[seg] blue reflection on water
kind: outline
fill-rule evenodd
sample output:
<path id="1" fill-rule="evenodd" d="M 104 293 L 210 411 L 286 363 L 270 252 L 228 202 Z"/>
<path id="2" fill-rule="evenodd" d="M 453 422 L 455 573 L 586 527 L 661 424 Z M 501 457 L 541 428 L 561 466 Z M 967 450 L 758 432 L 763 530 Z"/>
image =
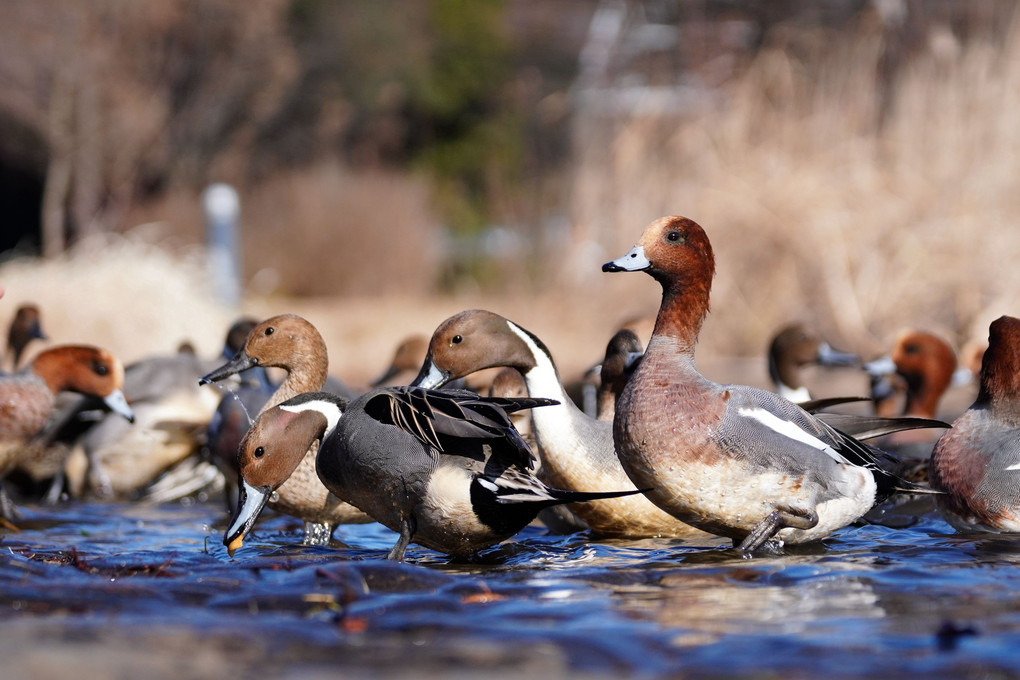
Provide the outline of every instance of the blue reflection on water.
<path id="1" fill-rule="evenodd" d="M 81 640 L 110 653 L 97 664 L 127 657 L 141 643 L 152 649 L 148 662 L 182 663 L 180 648 L 192 649 L 235 670 L 369 669 L 393 677 L 457 668 L 482 676 L 488 673 L 668 676 L 682 675 L 806 677 L 1012 675 L 1020 666 L 1020 543 L 1012 536 L 959 536 L 934 513 L 922 514 L 903 528 L 873 524 L 846 528 L 821 544 L 789 547 L 784 555 L 741 560 L 721 539 L 692 544 L 670 539 L 593 541 L 588 535 L 552 536 L 537 526 L 466 561 L 412 546 L 405 565 L 383 561 L 396 535 L 377 524 L 341 527 L 332 546 L 302 546 L 299 523 L 281 516 L 267 517 L 232 560 L 220 543 L 225 514 L 216 504 L 179 505 L 77 504 L 56 509 L 29 511 L 20 533 L 4 533 L 0 542 L 0 623 L 6 643 L 29 655 L 42 644 L 72 645 Z"/>

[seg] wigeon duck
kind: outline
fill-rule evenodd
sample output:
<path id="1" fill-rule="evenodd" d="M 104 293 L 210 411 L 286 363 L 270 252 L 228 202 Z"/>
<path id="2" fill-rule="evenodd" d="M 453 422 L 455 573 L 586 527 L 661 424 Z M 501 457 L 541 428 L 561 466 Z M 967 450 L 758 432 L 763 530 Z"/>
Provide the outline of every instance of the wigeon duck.
<path id="1" fill-rule="evenodd" d="M 415 377 L 427 352 L 428 344 L 428 337 L 420 334 L 415 334 L 407 337 L 399 343 L 395 351 L 390 364 L 381 375 L 374 379 L 370 384 L 372 388 L 389 384 L 406 385 Z"/>
<path id="2" fill-rule="evenodd" d="M 876 414 L 883 416 L 898 415 L 931 419 L 937 416 L 943 398 L 951 386 L 969 382 L 972 375 L 968 369 L 958 370 L 956 353 L 947 341 L 930 332 L 912 329 L 900 332 L 890 353 L 863 365 L 871 380 L 871 395 Z M 893 433 L 874 443 L 894 455 L 902 462 L 894 471 L 908 480 L 922 482 L 927 478 L 928 461 L 934 445 L 942 433 L 923 429 Z"/>
<path id="3" fill-rule="evenodd" d="M 19 463 L 21 457 L 32 451 L 28 441 L 41 432 L 52 414 L 57 394 L 68 391 L 99 398 L 105 406 L 129 421 L 134 421 L 134 414 L 123 393 L 124 369 L 119 360 L 106 350 L 86 345 L 62 345 L 39 353 L 21 372 L 0 377 L 0 480 Z M 14 508 L 8 503 L 0 509 L 9 518 Z"/>
<path id="4" fill-rule="evenodd" d="M 524 377 L 531 397 L 556 400 L 558 404 L 531 411 L 532 427 L 542 462 L 540 474 L 545 482 L 558 488 L 581 492 L 609 489 L 636 490 L 617 460 L 612 437 L 612 422 L 598 420 L 583 413 L 567 395 L 559 377 L 550 352 L 537 336 L 498 314 L 483 310 L 468 310 L 452 316 L 440 324 L 431 338 L 428 355 L 414 384 L 434 388 L 478 370 L 494 367 L 516 368 Z M 602 536 L 704 538 L 704 534 L 656 507 L 640 494 L 624 497 L 594 501 L 570 507 L 571 511 L 583 520 L 594 534 Z"/>
<path id="5" fill-rule="evenodd" d="M 12 370 L 17 370 L 24 350 L 28 344 L 34 340 L 47 340 L 48 338 L 42 330 L 40 312 L 38 306 L 31 304 L 26 304 L 18 307 L 9 327 L 7 343 L 7 354 L 10 358 L 10 365 Z"/>
<path id="6" fill-rule="evenodd" d="M 283 368 L 287 376 L 259 411 L 259 415 L 301 393 L 319 391 L 325 387 L 333 392 L 336 388 L 328 380 L 328 355 L 325 341 L 313 324 L 298 315 L 284 314 L 267 319 L 251 329 L 242 347 L 231 360 L 200 378 L 202 384 L 220 380 L 257 366 Z M 371 522 L 371 518 L 356 508 L 333 497 L 315 474 L 315 447 L 309 449 L 295 471 L 280 485 L 270 505 L 274 510 L 305 520 L 305 542 L 326 542 L 338 524 Z M 237 479 L 236 456 L 231 459 L 235 471 L 227 479 Z M 340 385 L 341 395 L 346 398 L 350 396 L 346 387 Z"/>
<path id="7" fill-rule="evenodd" d="M 878 502 L 906 484 L 877 465 L 881 453 L 830 426 L 792 402 L 770 391 L 739 385 L 721 385 L 707 379 L 695 368 L 694 351 L 708 309 L 715 266 L 712 247 L 703 229 L 689 218 L 664 216 L 647 227 L 638 244 L 623 256 L 603 265 L 603 272 L 645 271 L 662 285 L 663 295 L 652 337 L 637 369 L 618 400 L 613 434 L 621 463 L 635 484 L 659 507 L 683 521 L 712 533 L 731 538 L 742 554 L 749 555 L 769 543 L 774 546 L 818 540 L 860 518 Z"/>
<path id="8" fill-rule="evenodd" d="M 860 359 L 857 355 L 836 350 L 803 324 L 795 323 L 784 327 L 777 332 L 770 343 L 768 354 L 768 371 L 776 392 L 787 399 L 798 403 L 810 401 L 812 397 L 802 377 L 803 368 L 812 365 L 837 367 L 859 365 Z"/>
<path id="9" fill-rule="evenodd" d="M 316 468 L 321 479 L 334 494 L 360 508 L 400 535 L 387 558 L 401 561 L 410 541 L 450 555 L 466 556 L 513 536 L 531 522 L 542 507 L 635 492 L 579 493 L 549 488 L 534 476 L 535 458 L 508 418 L 507 412 L 549 404 L 548 400 L 526 398 L 510 399 L 485 398 L 469 391 L 436 391 L 410 387 L 375 388 L 351 402 L 324 392 L 298 396 L 263 414 L 244 440 L 241 452 L 242 503 L 223 540 L 231 553 L 237 549 L 272 490 L 286 479 L 314 440 L 319 442 Z"/>
<path id="10" fill-rule="evenodd" d="M 210 368 L 210 361 L 187 351 L 148 356 L 126 365 L 124 372 L 124 393 L 136 416 L 134 426 L 108 414 L 92 417 L 88 400 L 69 405 L 48 430 L 56 441 L 71 441 L 84 455 L 84 469 L 73 456 L 66 460 L 67 486 L 72 495 L 88 494 L 104 499 L 133 497 L 167 471 L 198 452 L 217 403 L 216 396 L 198 387 L 197 378 Z M 59 447 L 49 449 L 59 455 Z"/>
<path id="11" fill-rule="evenodd" d="M 1020 484 L 1017 477 L 1020 473 L 1020 319 L 1004 315 L 990 324 L 988 347 L 984 354 L 979 376 L 979 392 L 973 405 L 957 418 L 936 444 L 931 458 L 929 475 L 932 487 L 946 492 L 936 500 L 952 526 L 964 531 L 1020 532 Z"/>
<path id="12" fill-rule="evenodd" d="M 638 364 L 643 352 L 643 345 L 635 332 L 627 328 L 622 328 L 611 338 L 607 346 L 605 357 L 598 370 L 600 384 L 597 391 L 597 420 L 611 421 L 615 414 L 616 400 Z"/>

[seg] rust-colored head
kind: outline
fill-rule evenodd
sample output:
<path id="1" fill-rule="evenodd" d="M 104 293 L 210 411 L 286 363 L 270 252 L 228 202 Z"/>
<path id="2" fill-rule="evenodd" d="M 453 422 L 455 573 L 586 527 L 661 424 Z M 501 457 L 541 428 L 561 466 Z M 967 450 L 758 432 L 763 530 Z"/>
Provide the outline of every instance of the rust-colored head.
<path id="1" fill-rule="evenodd" d="M 46 350 L 38 355 L 31 363 L 31 371 L 42 379 L 54 394 L 65 390 L 100 398 L 114 411 L 133 421 L 133 414 L 123 394 L 124 368 L 120 361 L 107 350 L 87 345 L 63 345 Z"/>
<path id="2" fill-rule="evenodd" d="M 510 367 L 525 372 L 536 366 L 534 349 L 549 354 L 543 344 L 533 335 L 500 315 L 483 310 L 468 310 L 455 315 L 442 322 L 431 338 L 428 353 L 414 384 L 433 388 L 483 369 L 495 367 Z"/>
<path id="3" fill-rule="evenodd" d="M 931 418 L 935 417 L 939 400 L 951 383 L 957 364 L 955 352 L 945 340 L 929 332 L 909 329 L 900 335 L 890 356 L 896 367 L 896 371 L 907 383 L 905 414 Z"/>
<path id="4" fill-rule="evenodd" d="M 637 244 L 625 255 L 603 265 L 604 272 L 645 271 L 659 282 L 663 289 L 663 299 L 657 319 L 655 333 L 671 335 L 685 343 L 692 352 L 704 319 L 710 308 L 710 290 L 715 271 L 714 253 L 706 233 L 697 223 L 685 217 L 672 216 L 660 218 L 646 228 Z"/>
<path id="5" fill-rule="evenodd" d="M 1002 316 L 991 323 L 989 330 L 989 344 L 983 356 L 980 372 L 980 388 L 978 401 L 1020 412 L 1020 319 L 1008 316 Z"/>

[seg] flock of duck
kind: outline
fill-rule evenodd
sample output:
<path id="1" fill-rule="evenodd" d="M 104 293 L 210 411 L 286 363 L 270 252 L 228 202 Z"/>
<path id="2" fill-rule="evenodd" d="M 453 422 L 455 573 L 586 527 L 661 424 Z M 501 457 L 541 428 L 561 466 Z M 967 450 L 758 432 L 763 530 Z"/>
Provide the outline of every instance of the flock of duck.
<path id="1" fill-rule="evenodd" d="M 916 332 L 902 336 L 890 356 L 864 365 L 872 377 L 873 414 L 861 415 L 828 410 L 854 398 L 812 399 L 798 376 L 803 365 L 862 366 L 858 357 L 834 350 L 800 325 L 787 328 L 771 343 L 769 369 L 776 391 L 711 381 L 696 369 L 694 353 L 710 304 L 714 252 L 704 229 L 685 217 L 664 217 L 650 224 L 632 250 L 603 266 L 604 272 L 646 272 L 662 285 L 662 303 L 646 348 L 630 328 L 613 336 L 602 363 L 596 399 L 575 401 L 559 377 L 551 352 L 535 334 L 496 313 L 464 310 L 441 323 L 428 342 L 400 347 L 392 370 L 361 394 L 329 377 L 326 343 L 311 322 L 292 314 L 238 323 L 229 331 L 223 356 L 204 363 L 185 347 L 171 360 L 185 378 L 167 386 L 151 360 L 124 367 L 107 350 L 83 345 L 60 345 L 40 353 L 24 368 L 0 376 L 0 480 L 34 480 L 33 469 L 54 470 L 50 498 L 71 487 L 68 461 L 81 449 L 93 491 L 110 495 L 117 486 L 105 470 L 113 440 L 135 452 L 129 464 L 149 498 L 158 498 L 172 468 L 178 489 L 194 490 L 214 478 L 225 481 L 232 514 L 223 542 L 233 557 L 266 506 L 305 521 L 306 540 L 328 540 L 338 524 L 378 522 L 398 534 L 388 558 L 401 561 L 411 543 L 456 556 L 470 555 L 513 536 L 537 518 L 554 531 L 587 530 L 594 537 L 726 537 L 743 556 L 824 538 L 862 518 L 895 494 L 927 494 L 958 531 L 1020 532 L 1020 319 L 1004 316 L 993 322 L 980 366 L 976 400 L 950 425 L 935 418 L 939 397 L 958 376 L 956 353 L 937 336 Z M 169 460 L 150 453 L 184 437 L 152 433 L 169 429 L 160 404 L 174 390 L 200 390 L 216 403 L 189 430 L 201 432 L 200 455 L 175 453 Z M 28 308 L 12 322 L 9 353 L 17 364 L 25 344 L 42 334 L 37 310 Z M 19 511 L 0 486 L 0 518 L 13 529 Z M 403 367 L 421 366 L 408 385 L 394 385 L 397 362 L 408 355 Z M 482 369 L 501 369 L 484 389 L 467 389 Z M 894 413 L 890 394 L 906 391 L 905 406 Z M 232 385 L 226 396 L 201 385 L 220 381 Z M 287 374 L 276 386 L 265 372 L 274 366 Z"/>

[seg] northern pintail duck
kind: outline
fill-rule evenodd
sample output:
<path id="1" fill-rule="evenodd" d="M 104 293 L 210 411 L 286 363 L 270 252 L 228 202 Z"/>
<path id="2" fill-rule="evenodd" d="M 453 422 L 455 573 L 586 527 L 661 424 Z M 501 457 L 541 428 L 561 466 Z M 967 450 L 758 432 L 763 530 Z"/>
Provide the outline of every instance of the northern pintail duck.
<path id="1" fill-rule="evenodd" d="M 415 377 L 427 352 L 428 344 L 428 337 L 420 334 L 413 334 L 403 339 L 398 345 L 391 360 L 390 365 L 377 377 L 370 384 L 372 388 L 390 384 L 401 385 L 406 385 Z"/>
<path id="2" fill-rule="evenodd" d="M 766 544 L 801 543 L 820 539 L 860 518 L 878 502 L 906 484 L 877 465 L 882 454 L 830 426 L 792 402 L 769 391 L 741 385 L 721 385 L 707 379 L 695 368 L 694 353 L 700 331 L 710 305 L 710 291 L 715 268 L 713 249 L 703 229 L 689 218 L 664 216 L 647 227 L 638 244 L 623 256 L 602 266 L 605 272 L 645 271 L 662 285 L 663 295 L 654 331 L 638 368 L 620 396 L 614 422 L 614 438 L 621 463 L 635 484 L 658 506 L 686 523 L 728 538 L 747 556 Z"/>
<path id="3" fill-rule="evenodd" d="M 777 332 L 770 343 L 768 354 L 768 371 L 776 392 L 788 400 L 799 403 L 811 400 L 811 395 L 803 380 L 802 371 L 805 367 L 812 365 L 837 367 L 860 365 L 860 358 L 854 354 L 835 350 L 817 334 L 802 324 L 794 323 L 784 327 Z"/>
<path id="4" fill-rule="evenodd" d="M 607 489 L 636 490 L 620 465 L 613 445 L 612 422 L 598 420 L 583 413 L 567 395 L 559 377 L 550 352 L 537 336 L 498 314 L 483 310 L 468 310 L 452 316 L 440 324 L 431 338 L 428 356 L 414 385 L 435 388 L 479 370 L 494 367 L 516 368 L 524 377 L 531 397 L 556 400 L 558 404 L 531 411 L 532 428 L 539 450 L 542 480 L 552 486 L 577 492 L 593 492 Z M 569 506 L 571 511 L 583 520 L 594 534 L 605 536 L 647 537 L 652 536 L 691 538 L 705 535 L 656 507 L 640 494 Z"/>
<path id="5" fill-rule="evenodd" d="M 48 338 L 41 328 L 41 316 L 38 306 L 31 304 L 25 304 L 18 307 L 9 327 L 7 343 L 7 354 L 10 358 L 10 366 L 12 371 L 18 369 L 22 355 L 26 347 L 34 340 L 47 340 Z"/>
<path id="6" fill-rule="evenodd" d="M 40 352 L 21 372 L 0 377 L 0 480 L 19 463 L 21 458 L 33 451 L 28 441 L 43 430 L 52 414 L 57 395 L 66 391 L 92 396 L 102 400 L 103 405 L 129 421 L 133 421 L 134 414 L 123 393 L 124 369 L 119 360 L 106 350 L 86 345 L 63 345 Z M 5 503 L 0 512 L 9 517 L 13 510 L 9 503 Z"/>
<path id="7" fill-rule="evenodd" d="M 957 418 L 936 444 L 931 458 L 929 475 L 932 487 L 946 492 L 936 501 L 953 527 L 966 531 L 1020 532 L 1020 319 L 1004 315 L 990 324 L 988 346 L 983 357 L 979 378 L 979 392 L 973 405 Z"/>
<path id="8" fill-rule="evenodd" d="M 297 315 L 283 314 L 268 319 L 251 329 L 242 347 L 231 360 L 201 378 L 201 384 L 216 381 L 257 366 L 283 368 L 287 376 L 259 411 L 259 415 L 301 393 L 319 391 L 328 385 L 328 353 L 324 339 L 312 323 Z M 371 518 L 359 510 L 333 497 L 319 479 L 315 471 L 315 450 L 313 446 L 293 472 L 279 488 L 270 506 L 274 509 L 305 521 L 306 541 L 319 542 L 328 539 L 337 524 L 370 522 Z"/>
<path id="9" fill-rule="evenodd" d="M 643 345 L 635 332 L 626 327 L 614 334 L 607 345 L 605 357 L 599 367 L 599 386 L 597 392 L 597 419 L 611 422 L 615 414 L 616 400 L 639 363 L 643 352 Z"/>
<path id="10" fill-rule="evenodd" d="M 343 498 L 400 535 L 387 558 L 400 561 L 411 541 L 443 553 L 460 556 L 471 554 L 513 536 L 531 522 L 543 507 L 633 492 L 579 493 L 549 488 L 534 476 L 535 457 L 510 422 L 507 412 L 547 405 L 548 400 L 527 398 L 509 399 L 486 398 L 469 391 L 436 391 L 410 387 L 375 388 L 351 402 L 328 393 L 312 393 L 296 397 L 263 414 L 243 442 L 240 460 L 243 484 L 242 501 L 223 541 L 233 553 L 274 488 L 289 476 L 313 441 L 319 441 L 316 467 L 320 478 L 338 498 Z"/>

